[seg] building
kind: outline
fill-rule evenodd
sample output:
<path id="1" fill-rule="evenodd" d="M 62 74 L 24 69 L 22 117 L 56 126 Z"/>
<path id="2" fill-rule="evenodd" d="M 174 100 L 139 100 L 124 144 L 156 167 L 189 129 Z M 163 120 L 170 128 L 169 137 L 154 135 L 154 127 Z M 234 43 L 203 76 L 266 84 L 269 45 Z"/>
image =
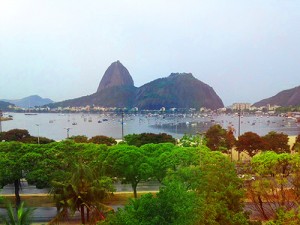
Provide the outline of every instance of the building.
<path id="1" fill-rule="evenodd" d="M 251 104 L 249 103 L 234 103 L 232 106 L 232 110 L 250 110 Z"/>

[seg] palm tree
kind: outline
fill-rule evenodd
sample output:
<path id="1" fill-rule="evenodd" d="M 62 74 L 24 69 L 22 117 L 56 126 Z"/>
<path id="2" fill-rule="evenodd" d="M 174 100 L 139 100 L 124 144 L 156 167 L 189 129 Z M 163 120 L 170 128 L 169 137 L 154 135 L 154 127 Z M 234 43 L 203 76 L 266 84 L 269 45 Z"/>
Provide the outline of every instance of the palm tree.
<path id="1" fill-rule="evenodd" d="M 17 214 L 10 203 L 6 209 L 7 209 L 7 213 L 6 216 L 0 216 L 0 223 L 2 223 L 6 225 L 27 225 L 31 224 L 33 212 L 36 209 L 32 208 L 25 208 L 24 206 L 24 202 L 22 202 L 17 210 Z"/>
<path id="2" fill-rule="evenodd" d="M 95 214 L 102 215 L 101 212 L 106 210 L 105 206 L 101 203 L 113 190 L 112 182 L 110 178 L 106 177 L 100 177 L 100 180 L 97 176 L 88 166 L 82 163 L 78 163 L 75 168 L 70 179 L 65 182 L 53 182 L 53 187 L 50 193 L 54 198 L 59 212 L 57 216 L 53 221 L 54 223 L 59 219 L 67 217 L 69 211 L 73 214 L 77 211 L 79 211 L 81 215 L 81 223 L 85 224 L 87 220 L 89 223 L 91 214 Z"/>

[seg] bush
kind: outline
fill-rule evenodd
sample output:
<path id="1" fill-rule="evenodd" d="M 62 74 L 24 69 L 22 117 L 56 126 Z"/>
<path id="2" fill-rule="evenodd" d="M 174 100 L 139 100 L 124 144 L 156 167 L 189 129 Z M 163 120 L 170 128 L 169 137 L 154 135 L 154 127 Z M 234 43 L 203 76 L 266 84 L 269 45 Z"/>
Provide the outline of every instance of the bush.
<path id="1" fill-rule="evenodd" d="M 124 138 L 128 145 L 133 145 L 139 147 L 143 145 L 152 143 L 156 144 L 163 143 L 171 143 L 176 144 L 176 139 L 172 137 L 172 136 L 165 133 L 153 134 L 155 133 L 142 133 L 140 134 L 130 134 L 125 136 Z"/>
<path id="2" fill-rule="evenodd" d="M 114 138 L 101 135 L 97 135 L 99 136 L 95 136 L 89 139 L 88 142 L 96 144 L 104 144 L 108 146 L 111 146 L 117 144 L 117 142 Z"/>

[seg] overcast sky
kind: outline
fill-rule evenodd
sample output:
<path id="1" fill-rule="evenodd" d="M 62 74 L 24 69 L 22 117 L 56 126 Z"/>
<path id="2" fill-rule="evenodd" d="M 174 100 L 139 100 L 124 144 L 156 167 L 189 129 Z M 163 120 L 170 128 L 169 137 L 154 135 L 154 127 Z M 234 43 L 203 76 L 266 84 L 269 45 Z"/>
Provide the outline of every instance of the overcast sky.
<path id="1" fill-rule="evenodd" d="M 0 98 L 16 99 L 35 94 L 58 101 L 88 95 L 96 92 L 99 83 L 106 69 L 112 62 L 119 60 L 129 71 L 137 87 L 155 79 L 168 76 L 171 72 L 191 72 L 195 77 L 214 88 L 225 104 L 229 105 L 235 102 L 247 102 L 252 103 L 274 95 L 283 90 L 292 88 L 300 85 L 300 0 L 204 0 L 38 0 L 0 0 Z"/>

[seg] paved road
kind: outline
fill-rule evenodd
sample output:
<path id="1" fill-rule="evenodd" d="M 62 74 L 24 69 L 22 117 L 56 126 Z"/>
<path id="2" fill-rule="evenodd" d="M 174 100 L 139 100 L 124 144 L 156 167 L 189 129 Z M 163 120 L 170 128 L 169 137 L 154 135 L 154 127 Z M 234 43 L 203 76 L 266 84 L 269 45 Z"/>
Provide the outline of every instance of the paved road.
<path id="1" fill-rule="evenodd" d="M 33 217 L 33 221 L 36 222 L 47 222 L 51 220 L 55 216 L 57 212 L 55 207 L 37 207 L 34 212 Z M 35 186 L 29 185 L 28 186 L 27 182 L 22 182 L 22 189 L 19 194 L 45 194 L 49 193 L 49 189 L 36 189 Z M 140 183 L 138 186 L 137 190 L 140 191 L 158 191 L 159 189 L 159 183 L 155 181 L 150 181 L 146 183 Z M 116 192 L 132 192 L 132 188 L 130 184 L 125 184 L 117 183 L 115 184 Z M 5 195 L 14 195 L 14 186 L 12 185 L 6 185 L 0 192 L 0 194 Z M 120 207 L 124 207 L 121 205 L 108 205 L 115 209 L 116 210 Z M 79 220 L 80 216 L 78 212 L 77 212 L 73 218 Z M 1 215 L 5 215 L 6 211 L 5 210 L 0 208 L 0 213 Z"/>
<path id="2" fill-rule="evenodd" d="M 36 189 L 35 186 L 30 185 L 29 186 L 27 182 L 22 182 L 22 188 L 20 192 L 20 194 L 32 194 L 49 193 L 49 189 L 45 188 L 46 189 Z M 138 191 L 158 191 L 159 189 L 159 183 L 156 181 L 147 181 L 149 182 L 141 183 L 139 184 L 137 188 Z M 132 190 L 132 188 L 130 184 L 121 184 L 120 182 L 115 184 L 116 192 L 131 192 Z M 13 184 L 12 184 L 5 186 L 0 192 L 0 194 L 4 195 L 7 194 L 14 194 L 14 188 Z"/>

